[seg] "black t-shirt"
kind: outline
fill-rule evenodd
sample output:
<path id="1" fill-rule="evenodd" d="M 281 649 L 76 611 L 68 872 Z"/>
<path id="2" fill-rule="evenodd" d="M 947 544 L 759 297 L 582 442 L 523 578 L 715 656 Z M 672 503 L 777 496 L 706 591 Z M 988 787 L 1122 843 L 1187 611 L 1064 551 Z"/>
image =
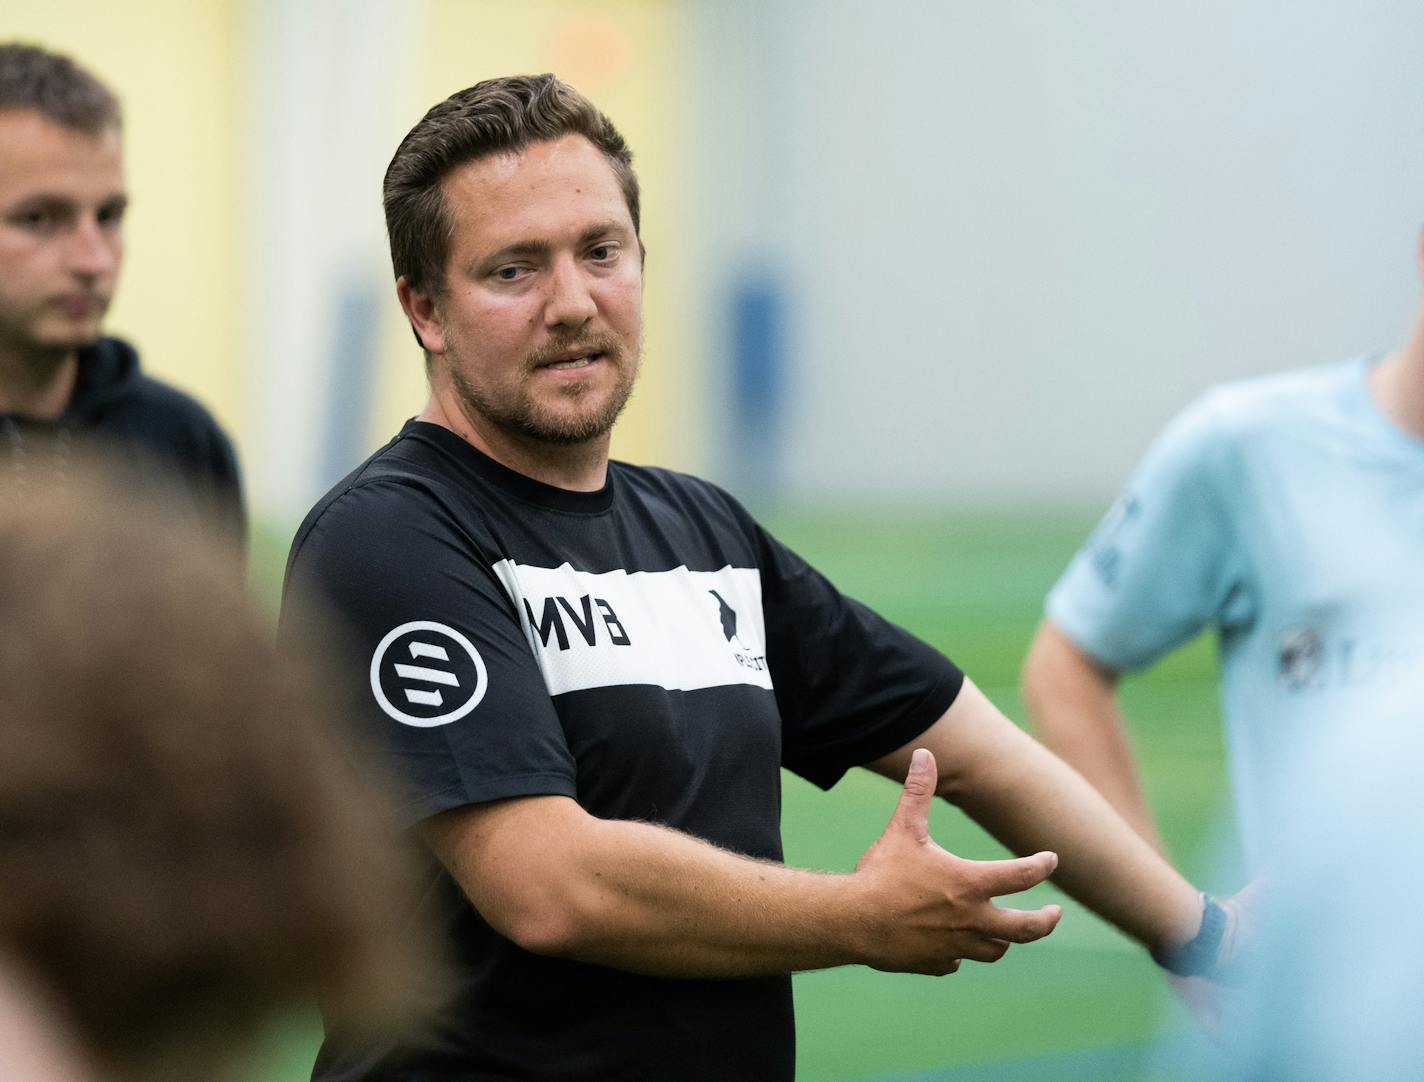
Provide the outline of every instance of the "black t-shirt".
<path id="1" fill-rule="evenodd" d="M 604 489 L 580 494 L 545 485 L 500 466 L 442 427 L 414 421 L 314 507 L 296 536 L 288 565 L 287 596 L 333 605 L 349 638 L 348 674 L 361 688 L 367 721 L 400 763 L 408 823 L 469 803 L 537 793 L 569 796 L 595 817 L 661 822 L 746 855 L 780 861 L 780 766 L 828 789 L 846 770 L 907 744 L 946 710 L 962 685 L 962 673 L 941 654 L 852 600 L 769 535 L 724 491 L 687 475 L 612 462 Z M 462 984 L 453 1006 L 425 1042 L 357 1062 L 325 1046 L 315 1076 L 324 1079 L 790 1079 L 795 1069 L 790 977 L 731 980 L 665 979 L 528 953 L 490 928 L 433 860 L 417 907 L 448 929 Z"/>

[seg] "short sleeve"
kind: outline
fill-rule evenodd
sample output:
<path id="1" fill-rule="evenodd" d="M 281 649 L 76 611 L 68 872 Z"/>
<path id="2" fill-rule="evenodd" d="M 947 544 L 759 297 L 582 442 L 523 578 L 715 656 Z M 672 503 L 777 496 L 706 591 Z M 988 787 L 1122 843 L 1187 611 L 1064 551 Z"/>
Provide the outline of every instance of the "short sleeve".
<path id="1" fill-rule="evenodd" d="M 837 590 L 824 576 L 760 527 L 756 526 L 768 647 L 767 656 L 783 726 L 783 765 L 827 790 L 851 767 L 868 763 L 907 744 L 934 723 L 954 701 L 964 681 L 960 670 L 937 650 Z"/>
<path id="2" fill-rule="evenodd" d="M 1185 411 L 1166 428 L 1139 465 L 1127 487 L 1051 591 L 1046 602 L 1047 615 L 1083 650 L 1117 672 L 1143 667 L 1183 643 L 1231 610 L 1239 620 L 1251 602 L 1244 592 L 1241 550 L 1234 537 L 1233 492 L 1241 486 L 1234 478 L 1232 443 L 1213 411 L 1214 397 L 1207 396 Z"/>
<path id="3" fill-rule="evenodd" d="M 360 714 L 359 721 L 397 760 L 408 824 L 465 804 L 526 795 L 576 795 L 575 766 L 558 718 L 515 611 L 480 546 L 432 492 L 414 484 L 380 481 L 352 487 L 309 520 L 293 544 L 284 590 L 283 633 L 291 634 L 308 607 L 335 621 L 340 638 L 339 674 Z"/>

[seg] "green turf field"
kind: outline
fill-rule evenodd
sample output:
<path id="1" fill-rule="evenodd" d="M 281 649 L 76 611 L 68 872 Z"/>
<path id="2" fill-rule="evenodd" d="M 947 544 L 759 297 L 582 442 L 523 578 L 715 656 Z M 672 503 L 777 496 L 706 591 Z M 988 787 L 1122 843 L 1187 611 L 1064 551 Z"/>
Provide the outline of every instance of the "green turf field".
<path id="1" fill-rule="evenodd" d="M 958 974 L 936 980 L 850 968 L 797 976 L 800 1080 L 817 1080 L 1116 1080 L 1176 1077 L 1148 1047 L 1191 1025 L 1166 993 L 1158 972 L 1140 949 L 1049 887 L 1023 897 L 1034 902 L 1065 901 L 1065 918 L 1049 940 L 1016 948 L 993 967 L 967 963 Z M 1012 718 L 1023 718 L 1017 690 L 1017 670 L 1039 616 L 1043 595 L 1092 524 L 1092 514 L 904 516 L 861 511 L 854 514 L 764 514 L 774 531 L 850 593 L 949 653 Z M 1127 681 L 1123 694 L 1149 793 L 1178 866 L 1198 884 L 1226 893 L 1239 885 L 1233 863 L 1214 854 L 1215 825 L 1226 807 L 1211 642 L 1200 639 L 1145 676 Z M 783 822 L 787 862 L 828 870 L 847 871 L 887 821 L 897 794 L 893 784 L 869 775 L 850 776 L 828 795 L 786 774 Z M 315 1039 L 310 1022 L 299 1020 L 281 1031 L 250 1077 L 262 1082 L 294 1082 L 307 1077 Z M 941 803 L 930 825 L 937 841 L 963 856 L 1003 856 L 1001 848 L 950 807 Z M 279 576 L 286 539 L 256 545 L 254 573 L 266 593 Z"/>

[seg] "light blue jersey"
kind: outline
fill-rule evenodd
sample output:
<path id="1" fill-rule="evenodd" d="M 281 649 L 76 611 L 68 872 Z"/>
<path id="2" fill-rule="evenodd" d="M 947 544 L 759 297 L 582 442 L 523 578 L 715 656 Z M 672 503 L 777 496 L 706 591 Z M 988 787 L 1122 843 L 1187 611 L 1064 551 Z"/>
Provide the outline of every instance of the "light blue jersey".
<path id="1" fill-rule="evenodd" d="M 1222 699 L 1231 777 L 1247 864 L 1260 869 L 1271 843 L 1265 821 L 1279 769 L 1305 732 L 1340 724 L 1368 731 L 1373 717 L 1424 703 L 1424 441 L 1399 429 L 1380 412 L 1367 390 L 1370 361 L 1359 360 L 1220 387 L 1209 392 L 1171 422 L 1140 465 L 1125 492 L 1047 598 L 1047 614 L 1082 649 L 1112 669 L 1126 672 L 1150 664 L 1209 625 L 1217 628 L 1222 670 Z"/>
<path id="2" fill-rule="evenodd" d="M 1424 999 L 1424 924 L 1414 918 L 1424 886 L 1424 843 L 1419 830 L 1419 780 L 1424 770 L 1424 726 L 1419 725 L 1417 699 L 1377 726 L 1373 742 L 1361 741 L 1341 725 L 1304 745 L 1292 765 L 1284 766 L 1290 784 L 1271 820 L 1282 824 L 1270 879 L 1262 885 L 1242 1000 L 1233 1003 L 1231 1070 L 1219 1072 L 1223 1079 L 1349 1080 L 1353 1082 L 1414 1082 L 1424 1076 L 1424 1044 L 1420 1034 L 1419 1005 Z"/>

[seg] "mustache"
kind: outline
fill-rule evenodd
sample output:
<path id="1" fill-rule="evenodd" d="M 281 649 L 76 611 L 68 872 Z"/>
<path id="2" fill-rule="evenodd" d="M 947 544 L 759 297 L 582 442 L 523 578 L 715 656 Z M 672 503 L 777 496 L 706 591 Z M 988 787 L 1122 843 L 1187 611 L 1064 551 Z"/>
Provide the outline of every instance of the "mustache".
<path id="1" fill-rule="evenodd" d="M 620 343 L 610 335 L 597 334 L 573 336 L 563 340 L 554 340 L 535 350 L 528 356 L 529 366 L 535 368 L 554 362 L 570 353 L 599 353 L 614 361 L 622 360 L 622 349 Z"/>

